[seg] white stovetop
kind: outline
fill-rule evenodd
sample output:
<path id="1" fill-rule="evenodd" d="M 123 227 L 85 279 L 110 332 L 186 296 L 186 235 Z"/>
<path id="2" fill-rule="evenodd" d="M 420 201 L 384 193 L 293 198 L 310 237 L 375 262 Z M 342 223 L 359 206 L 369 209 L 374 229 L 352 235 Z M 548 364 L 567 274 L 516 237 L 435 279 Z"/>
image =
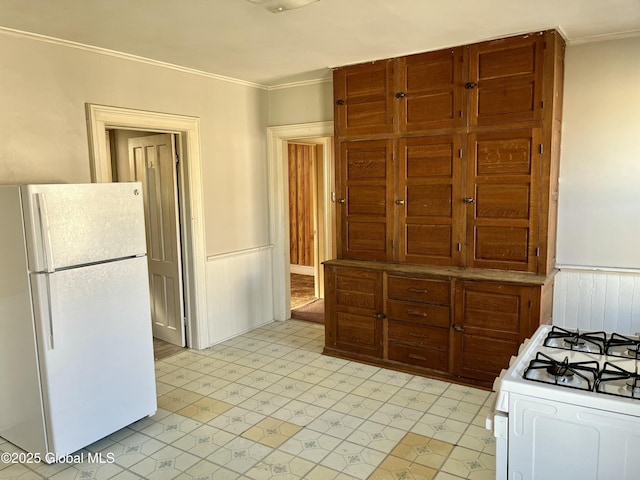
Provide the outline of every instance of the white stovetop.
<path id="1" fill-rule="evenodd" d="M 618 365 L 623 369 L 635 371 L 637 360 L 560 349 L 543 346 L 543 341 L 552 327 L 546 325 L 540 327 L 529 340 L 523 343 L 517 356 L 512 359 L 511 366 L 498 377 L 494 383 L 494 389 L 497 393 L 496 402 L 496 410 L 508 413 L 509 409 L 509 394 L 517 394 L 566 403 L 585 407 L 631 415 L 640 417 L 640 399 L 625 398 L 593 391 L 584 391 L 552 384 L 541 383 L 522 378 L 524 371 L 537 353 L 541 352 L 555 360 L 561 361 L 568 357 L 568 362 L 597 361 L 602 369 L 605 361 Z"/>

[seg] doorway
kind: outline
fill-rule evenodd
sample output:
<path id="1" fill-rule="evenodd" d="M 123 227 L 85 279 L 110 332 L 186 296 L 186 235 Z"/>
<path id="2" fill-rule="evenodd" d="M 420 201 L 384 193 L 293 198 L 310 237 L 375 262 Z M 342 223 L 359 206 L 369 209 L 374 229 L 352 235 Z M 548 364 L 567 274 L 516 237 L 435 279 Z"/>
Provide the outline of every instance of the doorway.
<path id="1" fill-rule="evenodd" d="M 298 141 L 289 141 L 287 145 L 288 161 L 289 225 L 290 290 L 291 318 L 323 323 L 324 304 L 320 294 L 318 260 L 322 257 L 319 246 L 320 240 L 317 234 L 318 226 L 323 220 L 318 217 L 317 200 L 317 192 L 322 190 L 318 184 L 322 177 L 322 170 L 317 168 L 322 165 L 321 145 L 316 144 L 311 140 L 306 142 Z"/>
<path id="2" fill-rule="evenodd" d="M 203 349 L 210 345 L 207 320 L 206 271 L 206 257 L 204 231 L 203 190 L 201 170 L 199 118 L 193 117 L 91 104 L 86 104 L 87 112 L 91 177 L 93 182 L 112 182 L 112 167 L 106 131 L 110 129 L 134 130 L 148 132 L 174 133 L 177 138 L 177 150 L 180 156 L 179 170 L 180 174 L 179 202 L 181 221 L 181 230 L 183 259 L 186 341 L 188 348 Z"/>
<path id="3" fill-rule="evenodd" d="M 333 189 L 333 122 L 319 122 L 309 124 L 291 125 L 268 128 L 268 160 L 269 164 L 271 237 L 274 246 L 272 250 L 274 319 L 282 321 L 291 318 L 291 273 L 289 225 L 289 180 L 288 147 L 289 142 L 319 145 L 321 153 L 317 154 L 318 162 L 317 170 L 318 174 L 317 201 L 316 207 L 318 211 L 316 229 L 316 237 L 318 241 L 318 257 L 314 267 L 314 287 L 315 297 L 324 298 L 324 277 L 321 262 L 334 257 L 335 243 L 333 238 L 334 210 L 332 195 Z"/>
<path id="4" fill-rule="evenodd" d="M 184 299 L 181 231 L 178 199 L 179 173 L 178 169 L 177 138 L 176 134 L 116 129 L 108 130 L 112 169 L 112 180 L 118 182 L 139 181 L 142 185 L 146 232 L 152 326 L 154 338 L 179 347 L 185 347 Z M 161 343 L 154 340 L 154 346 L 161 347 Z"/>

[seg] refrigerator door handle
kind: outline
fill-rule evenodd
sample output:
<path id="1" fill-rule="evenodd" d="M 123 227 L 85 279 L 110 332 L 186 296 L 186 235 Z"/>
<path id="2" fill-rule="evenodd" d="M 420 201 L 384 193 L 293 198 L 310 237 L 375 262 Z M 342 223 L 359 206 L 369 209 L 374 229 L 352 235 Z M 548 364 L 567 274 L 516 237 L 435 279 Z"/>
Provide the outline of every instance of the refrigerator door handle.
<path id="1" fill-rule="evenodd" d="M 62 328 L 56 328 L 55 321 L 55 311 L 56 307 L 54 299 L 56 296 L 56 280 L 55 275 L 35 274 L 32 278 L 32 284 L 34 288 L 37 301 L 35 306 L 40 330 L 50 351 L 61 347 L 62 343 Z"/>
<path id="2" fill-rule="evenodd" d="M 53 252 L 51 242 L 49 218 L 44 193 L 35 193 L 40 219 L 40 233 L 45 262 L 45 272 L 52 273 L 56 270 L 54 269 Z"/>

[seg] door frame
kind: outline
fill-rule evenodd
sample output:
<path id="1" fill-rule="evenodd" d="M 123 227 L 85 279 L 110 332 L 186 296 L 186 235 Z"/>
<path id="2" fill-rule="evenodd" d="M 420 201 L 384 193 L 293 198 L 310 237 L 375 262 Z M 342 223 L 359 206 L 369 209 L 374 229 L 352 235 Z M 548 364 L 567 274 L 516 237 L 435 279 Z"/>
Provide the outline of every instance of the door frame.
<path id="1" fill-rule="evenodd" d="M 111 162 L 106 145 L 106 129 L 123 129 L 176 134 L 178 140 L 179 166 L 179 189 L 180 229 L 182 238 L 183 280 L 185 307 L 186 342 L 189 348 L 202 349 L 207 347 L 208 331 L 207 316 L 205 248 L 203 199 L 203 189 L 201 171 L 200 142 L 200 118 L 92 104 L 86 104 L 91 175 L 92 183 L 112 182 Z"/>
<path id="2" fill-rule="evenodd" d="M 333 145 L 334 125 L 332 121 L 268 127 L 267 133 L 269 187 L 269 201 L 270 235 L 272 248 L 273 314 L 275 320 L 284 321 L 290 318 L 291 313 L 290 292 L 290 273 L 288 190 L 288 163 L 287 142 L 296 140 L 312 141 L 323 145 L 322 171 L 324 180 L 322 193 L 318 197 L 324 208 L 324 251 L 322 257 L 327 260 L 333 256 L 334 215 L 332 202 L 333 170 Z M 321 269 L 317 261 L 315 268 Z"/>

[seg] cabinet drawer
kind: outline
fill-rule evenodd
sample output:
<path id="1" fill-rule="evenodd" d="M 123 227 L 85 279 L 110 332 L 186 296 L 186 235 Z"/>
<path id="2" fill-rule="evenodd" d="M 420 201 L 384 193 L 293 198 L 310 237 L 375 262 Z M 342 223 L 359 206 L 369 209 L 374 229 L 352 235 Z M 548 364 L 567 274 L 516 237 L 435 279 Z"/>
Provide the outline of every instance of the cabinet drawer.
<path id="1" fill-rule="evenodd" d="M 450 305 L 450 283 L 441 281 L 392 276 L 388 276 L 388 297 L 392 299 L 403 300 L 417 302 L 432 303 L 446 305 Z"/>
<path id="2" fill-rule="evenodd" d="M 390 342 L 402 342 L 419 346 L 427 346 L 432 348 L 448 350 L 449 340 L 449 330 L 435 327 L 427 327 L 390 320 L 388 323 L 388 338 Z"/>
<path id="3" fill-rule="evenodd" d="M 448 328 L 450 325 L 450 307 L 443 305 L 417 304 L 394 301 L 389 300 L 387 304 L 387 316 L 391 319 L 401 320 L 426 325 Z"/>
<path id="4" fill-rule="evenodd" d="M 449 354 L 448 350 L 434 350 L 422 347 L 412 346 L 393 342 L 389 342 L 388 353 L 389 360 L 400 362 L 407 364 L 433 369 L 445 372 L 449 371 Z"/>

